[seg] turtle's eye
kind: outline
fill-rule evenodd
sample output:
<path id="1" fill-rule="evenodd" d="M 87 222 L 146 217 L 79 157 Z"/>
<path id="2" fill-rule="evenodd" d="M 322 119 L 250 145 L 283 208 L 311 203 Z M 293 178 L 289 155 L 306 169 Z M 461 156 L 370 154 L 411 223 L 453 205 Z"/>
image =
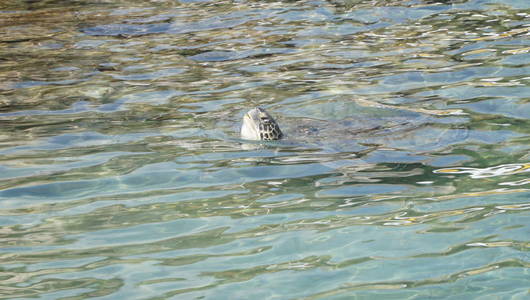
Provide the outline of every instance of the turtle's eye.
<path id="1" fill-rule="evenodd" d="M 271 123 L 271 121 L 269 117 L 267 116 L 262 116 L 261 119 L 262 122 L 266 124 Z"/>
<path id="2" fill-rule="evenodd" d="M 269 120 L 270 119 L 267 113 L 266 113 L 262 111 L 260 111 L 259 116 L 260 120 L 265 121 Z"/>

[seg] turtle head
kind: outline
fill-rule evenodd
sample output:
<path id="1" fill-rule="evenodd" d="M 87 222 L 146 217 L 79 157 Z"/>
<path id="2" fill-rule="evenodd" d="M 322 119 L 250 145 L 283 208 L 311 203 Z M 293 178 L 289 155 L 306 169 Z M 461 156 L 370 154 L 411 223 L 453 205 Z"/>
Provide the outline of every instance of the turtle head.
<path id="1" fill-rule="evenodd" d="M 251 140 L 276 140 L 281 139 L 283 135 L 277 123 L 271 115 L 266 111 L 263 108 L 257 107 L 247 112 L 244 116 L 242 125 L 241 130 L 241 138 Z"/>

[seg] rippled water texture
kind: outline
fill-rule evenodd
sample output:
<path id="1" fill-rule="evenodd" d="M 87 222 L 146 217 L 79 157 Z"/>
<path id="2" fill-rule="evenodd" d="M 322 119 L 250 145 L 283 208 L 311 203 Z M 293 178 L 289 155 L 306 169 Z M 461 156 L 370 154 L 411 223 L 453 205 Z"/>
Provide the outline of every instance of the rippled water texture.
<path id="1" fill-rule="evenodd" d="M 530 275 L 530 0 L 424 1 L 261 1 L 155 0 L 49 1 L 0 1 L 0 299 L 408 299 L 530 299 Z M 248 109 L 260 105 L 276 118 L 288 138 L 279 142 L 249 145 L 238 138 L 241 118 Z"/>

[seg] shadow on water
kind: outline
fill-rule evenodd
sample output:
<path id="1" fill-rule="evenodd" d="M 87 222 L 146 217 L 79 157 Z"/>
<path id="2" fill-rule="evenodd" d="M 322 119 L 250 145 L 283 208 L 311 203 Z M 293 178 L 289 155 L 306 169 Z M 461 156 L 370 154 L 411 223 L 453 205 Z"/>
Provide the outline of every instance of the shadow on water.
<path id="1" fill-rule="evenodd" d="M 49 1 L 0 1 L 0 299 L 38 297 L 53 299 L 117 298 L 174 299 L 186 298 L 229 299 L 445 298 L 454 296 L 527 297 L 528 248 L 529 143 L 530 17 L 526 1 L 134 1 Z M 288 138 L 279 142 L 247 147 L 237 138 L 242 115 L 249 109 L 260 104 L 276 117 Z"/>

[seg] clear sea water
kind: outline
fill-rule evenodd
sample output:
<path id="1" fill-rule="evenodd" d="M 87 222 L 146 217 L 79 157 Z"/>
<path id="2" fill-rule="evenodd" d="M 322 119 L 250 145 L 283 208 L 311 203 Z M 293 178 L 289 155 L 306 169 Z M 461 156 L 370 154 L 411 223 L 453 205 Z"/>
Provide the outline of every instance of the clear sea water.
<path id="1" fill-rule="evenodd" d="M 123 0 L 21 1 L 0 1 L 0 299 L 530 299 L 530 0 L 384 1 L 380 0 L 294 1 Z M 288 138 L 275 143 L 246 143 L 238 138 L 242 114 L 256 106 L 263 106 L 277 119 Z"/>

